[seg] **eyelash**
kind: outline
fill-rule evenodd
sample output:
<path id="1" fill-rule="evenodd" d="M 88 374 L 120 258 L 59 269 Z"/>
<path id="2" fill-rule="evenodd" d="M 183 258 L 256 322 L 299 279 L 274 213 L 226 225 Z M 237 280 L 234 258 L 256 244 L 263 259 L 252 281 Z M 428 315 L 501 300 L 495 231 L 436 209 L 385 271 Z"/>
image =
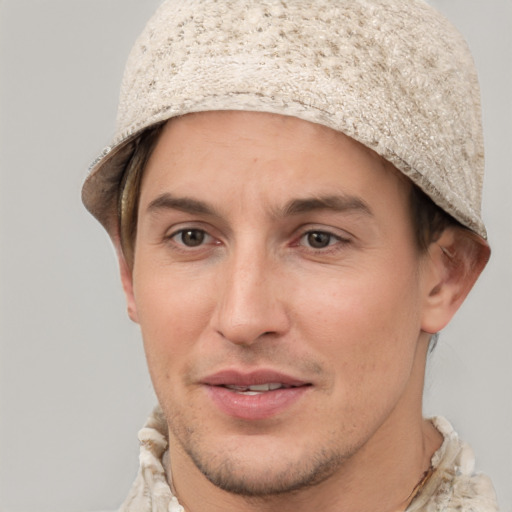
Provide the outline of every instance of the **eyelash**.
<path id="1" fill-rule="evenodd" d="M 184 250 L 188 250 L 202 247 L 205 245 L 204 240 L 207 239 L 215 240 L 215 238 L 206 231 L 202 229 L 192 227 L 188 227 L 176 231 L 165 237 L 167 241 L 168 240 L 172 241 L 177 245 Z M 196 236 L 199 235 L 204 238 L 196 245 L 187 245 L 184 241 L 182 237 L 188 233 L 194 233 Z M 178 237 L 181 237 L 181 241 L 177 241 Z"/>
<path id="2" fill-rule="evenodd" d="M 312 250 L 316 253 L 330 253 L 341 249 L 351 243 L 350 239 L 335 234 L 329 231 L 318 229 L 310 229 L 300 235 L 300 236 L 294 245 L 304 247 L 308 250 Z M 314 235 L 317 237 L 322 236 L 328 237 L 327 244 L 321 247 L 313 247 L 310 240 L 307 239 Z M 308 241 L 307 246 L 303 241 Z"/>

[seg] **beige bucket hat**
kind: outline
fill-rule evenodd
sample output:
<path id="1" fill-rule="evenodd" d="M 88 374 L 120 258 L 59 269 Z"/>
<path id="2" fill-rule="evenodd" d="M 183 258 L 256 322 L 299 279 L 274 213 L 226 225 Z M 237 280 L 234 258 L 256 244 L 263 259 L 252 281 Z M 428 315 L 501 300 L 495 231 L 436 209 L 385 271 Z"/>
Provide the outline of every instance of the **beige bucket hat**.
<path id="1" fill-rule="evenodd" d="M 118 190 L 138 136 L 148 128 L 176 116 L 199 111 L 224 110 L 262 111 L 293 116 L 338 130 L 369 147 L 393 164 L 425 192 L 436 204 L 483 238 L 487 236 L 480 214 L 484 160 L 479 88 L 474 64 L 466 43 L 450 23 L 421 0 L 204 0 L 166 0 L 146 26 L 130 54 L 122 84 L 115 138 L 92 165 L 82 191 L 84 204 L 115 240 L 119 235 Z"/>

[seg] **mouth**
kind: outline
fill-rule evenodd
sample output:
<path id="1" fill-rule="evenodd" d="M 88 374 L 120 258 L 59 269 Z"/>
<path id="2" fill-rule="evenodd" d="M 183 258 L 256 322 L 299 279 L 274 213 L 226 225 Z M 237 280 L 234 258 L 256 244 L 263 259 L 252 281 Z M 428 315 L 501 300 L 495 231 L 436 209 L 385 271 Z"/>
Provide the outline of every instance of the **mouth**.
<path id="1" fill-rule="evenodd" d="M 207 378 L 202 382 L 212 402 L 222 414 L 239 419 L 250 420 L 258 420 L 265 419 L 279 415 L 289 409 L 313 387 L 312 383 L 300 380 L 284 374 L 272 371 L 262 370 L 250 373 L 243 373 L 236 371 L 225 371 L 219 372 Z"/>

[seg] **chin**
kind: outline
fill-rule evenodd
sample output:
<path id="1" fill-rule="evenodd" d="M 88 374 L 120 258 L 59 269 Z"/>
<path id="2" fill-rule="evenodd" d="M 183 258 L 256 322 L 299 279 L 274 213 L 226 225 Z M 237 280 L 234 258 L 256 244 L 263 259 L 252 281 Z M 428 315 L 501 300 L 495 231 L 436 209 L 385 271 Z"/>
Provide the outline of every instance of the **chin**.
<path id="1" fill-rule="evenodd" d="M 321 451 L 315 454 L 301 453 L 292 454 L 290 450 L 248 450 L 243 454 L 239 448 L 230 452 L 220 451 L 215 454 L 207 453 L 192 446 L 184 447 L 188 455 L 196 467 L 213 485 L 230 493 L 242 496 L 254 498 L 285 494 L 302 490 L 319 484 L 328 479 L 339 469 L 343 462 L 343 457 L 336 453 Z M 262 453 L 274 453 L 274 455 L 261 457 Z M 252 443 L 250 437 L 245 442 Z"/>

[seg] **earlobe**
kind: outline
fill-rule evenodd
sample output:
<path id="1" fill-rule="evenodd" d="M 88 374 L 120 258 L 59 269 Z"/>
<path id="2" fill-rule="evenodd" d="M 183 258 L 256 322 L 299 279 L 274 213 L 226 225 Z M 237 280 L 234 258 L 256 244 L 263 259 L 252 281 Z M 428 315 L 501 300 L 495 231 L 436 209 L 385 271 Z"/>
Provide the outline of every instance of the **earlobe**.
<path id="1" fill-rule="evenodd" d="M 483 239 L 464 229 L 455 227 L 450 227 L 445 229 L 439 238 L 429 246 L 426 263 L 424 305 L 422 319 L 422 331 L 433 334 L 438 332 L 446 326 L 464 301 L 488 261 L 490 254 L 489 246 Z"/>
<path id="2" fill-rule="evenodd" d="M 127 311 L 130 318 L 133 322 L 138 323 L 138 317 L 136 304 L 134 296 L 132 270 L 127 263 L 125 258 L 121 249 L 117 247 L 117 251 L 121 280 L 127 304 Z"/>

